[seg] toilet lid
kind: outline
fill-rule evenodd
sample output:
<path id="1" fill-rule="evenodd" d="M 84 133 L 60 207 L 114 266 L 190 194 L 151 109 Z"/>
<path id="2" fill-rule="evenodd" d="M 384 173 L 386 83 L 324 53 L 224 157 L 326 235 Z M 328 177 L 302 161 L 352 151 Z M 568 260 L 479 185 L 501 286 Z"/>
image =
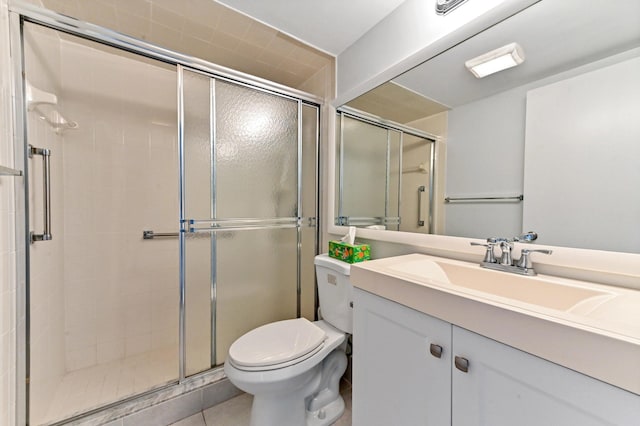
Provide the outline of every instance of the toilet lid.
<path id="1" fill-rule="evenodd" d="M 325 331 L 303 317 L 298 319 L 286 320 L 268 324 L 257 328 L 247 333 L 234 342 L 229 349 L 229 356 L 236 365 L 246 367 L 264 367 L 287 362 L 308 354 L 320 346 L 326 337 Z"/>

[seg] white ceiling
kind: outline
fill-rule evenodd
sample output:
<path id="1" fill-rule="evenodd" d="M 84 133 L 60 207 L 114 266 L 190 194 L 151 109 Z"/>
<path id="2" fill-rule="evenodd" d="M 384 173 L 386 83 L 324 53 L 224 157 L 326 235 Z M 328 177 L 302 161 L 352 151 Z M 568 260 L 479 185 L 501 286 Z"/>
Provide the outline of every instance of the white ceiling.
<path id="1" fill-rule="evenodd" d="M 299 40 L 335 56 L 338 55 L 399 6 L 405 0 L 247 0 L 216 0 L 216 1 L 279 30 Z"/>

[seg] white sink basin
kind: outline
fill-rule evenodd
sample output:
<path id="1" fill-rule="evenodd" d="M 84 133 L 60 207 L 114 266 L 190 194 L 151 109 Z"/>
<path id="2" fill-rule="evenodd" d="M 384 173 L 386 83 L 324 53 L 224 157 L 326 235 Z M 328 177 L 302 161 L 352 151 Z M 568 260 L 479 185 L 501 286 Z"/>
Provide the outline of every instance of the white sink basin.
<path id="1" fill-rule="evenodd" d="M 427 280 L 442 286 L 456 286 L 490 295 L 514 300 L 556 310 L 567 311 L 586 301 L 595 302 L 594 298 L 605 300 L 614 297 L 611 293 L 565 283 L 560 279 L 537 276 L 531 277 L 490 270 L 482 268 L 477 265 L 453 261 L 436 261 L 428 259 L 421 259 L 390 265 L 389 268 L 399 273 L 409 275 L 415 278 Z"/>

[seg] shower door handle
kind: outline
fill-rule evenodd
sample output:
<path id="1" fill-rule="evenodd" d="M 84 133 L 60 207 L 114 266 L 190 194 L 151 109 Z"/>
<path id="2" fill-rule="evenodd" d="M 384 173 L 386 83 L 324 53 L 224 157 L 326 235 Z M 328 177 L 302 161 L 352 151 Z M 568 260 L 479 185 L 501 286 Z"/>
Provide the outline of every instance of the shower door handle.
<path id="1" fill-rule="evenodd" d="M 31 243 L 39 241 L 48 241 L 52 239 L 51 228 L 51 210 L 50 171 L 50 160 L 51 150 L 42 148 L 37 148 L 29 144 L 28 154 L 31 159 L 35 155 L 41 155 L 43 159 L 43 216 L 44 228 L 42 234 L 37 234 L 33 232 L 30 232 L 30 239 Z"/>
<path id="2" fill-rule="evenodd" d="M 424 194 L 426 190 L 425 186 L 419 186 L 418 189 L 418 226 L 425 226 L 425 222 L 422 218 L 422 195 Z"/>

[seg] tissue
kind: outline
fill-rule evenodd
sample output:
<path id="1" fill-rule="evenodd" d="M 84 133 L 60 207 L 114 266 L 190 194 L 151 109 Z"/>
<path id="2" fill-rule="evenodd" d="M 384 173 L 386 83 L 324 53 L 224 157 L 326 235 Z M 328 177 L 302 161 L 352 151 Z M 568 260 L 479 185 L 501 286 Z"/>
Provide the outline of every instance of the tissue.
<path id="1" fill-rule="evenodd" d="M 355 243 L 356 227 L 354 226 L 350 226 L 349 229 L 348 233 L 343 236 L 340 241 L 344 242 L 350 245 L 356 244 Z"/>
<path id="2" fill-rule="evenodd" d="M 370 246 L 367 244 L 355 244 L 356 228 L 354 227 L 349 227 L 349 232 L 338 241 L 329 241 L 329 256 L 349 263 L 355 263 L 364 261 L 370 259 Z"/>

